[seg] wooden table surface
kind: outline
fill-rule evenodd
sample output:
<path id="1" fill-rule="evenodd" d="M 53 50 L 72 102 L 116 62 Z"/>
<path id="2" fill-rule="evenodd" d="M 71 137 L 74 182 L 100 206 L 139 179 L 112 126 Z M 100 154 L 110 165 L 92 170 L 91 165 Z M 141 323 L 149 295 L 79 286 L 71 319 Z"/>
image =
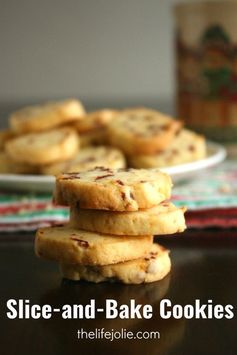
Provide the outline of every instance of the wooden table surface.
<path id="1" fill-rule="evenodd" d="M 228 304 L 237 305 L 237 230 L 206 230 L 204 231 L 187 231 L 181 236 L 157 238 L 159 242 L 171 250 L 172 270 L 171 275 L 162 281 L 147 285 L 131 286 L 127 285 L 102 283 L 97 285 L 84 282 L 72 282 L 61 280 L 56 263 L 41 260 L 35 257 L 33 247 L 33 235 L 2 235 L 0 241 L 1 305 L 0 328 L 0 354 L 51 355 L 80 353 L 81 354 L 140 354 L 213 355 L 222 355 L 237 354 L 237 314 L 232 320 L 198 320 L 194 319 L 168 320 L 161 319 L 158 311 L 160 298 L 169 298 L 173 304 L 194 304 L 196 298 L 205 304 L 210 298 L 214 304 Z M 6 317 L 6 301 L 11 298 L 18 299 L 29 299 L 32 304 L 49 304 L 59 307 L 64 304 L 87 304 L 93 297 L 98 304 L 103 306 L 106 299 L 111 298 L 116 300 L 121 304 L 128 303 L 132 297 L 138 303 L 153 305 L 153 317 L 149 320 L 111 320 L 105 319 L 101 316 L 93 320 L 62 320 L 59 314 L 48 320 L 11 320 Z M 160 340 L 116 340 L 112 342 L 108 340 L 77 340 L 77 329 L 93 330 L 97 328 L 101 328 L 117 330 L 123 328 L 134 331 L 160 331 Z M 29 241 L 19 242 L 8 241 L 12 239 L 28 239 Z"/>

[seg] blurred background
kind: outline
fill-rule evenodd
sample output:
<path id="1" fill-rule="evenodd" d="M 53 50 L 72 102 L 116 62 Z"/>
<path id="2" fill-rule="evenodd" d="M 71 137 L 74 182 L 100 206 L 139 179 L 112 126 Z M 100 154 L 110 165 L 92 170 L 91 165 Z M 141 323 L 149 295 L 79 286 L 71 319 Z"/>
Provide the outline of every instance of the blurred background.
<path id="1" fill-rule="evenodd" d="M 0 0 L 0 46 L 1 50 L 0 61 L 0 108 L 1 126 L 6 126 L 6 116 L 11 110 L 23 105 L 31 103 L 37 103 L 42 100 L 55 99 L 75 96 L 82 100 L 89 109 L 107 106 L 149 105 L 169 113 L 174 112 L 174 84 L 175 80 L 174 57 L 175 48 L 174 43 L 174 22 L 172 7 L 178 1 L 172 0 L 118 0 L 43 0 L 39 1 L 33 0 Z"/>

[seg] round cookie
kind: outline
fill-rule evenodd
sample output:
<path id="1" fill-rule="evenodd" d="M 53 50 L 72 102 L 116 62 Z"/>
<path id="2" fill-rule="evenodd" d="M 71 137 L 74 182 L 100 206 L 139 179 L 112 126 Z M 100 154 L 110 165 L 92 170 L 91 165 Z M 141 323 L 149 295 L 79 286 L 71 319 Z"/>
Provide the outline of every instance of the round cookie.
<path id="1" fill-rule="evenodd" d="M 65 172 L 85 171 L 94 168 L 98 166 L 102 166 L 110 168 L 123 168 L 126 166 L 126 162 L 125 158 L 122 153 L 118 149 L 110 147 L 105 147 L 101 146 L 99 147 L 90 147 L 80 150 L 74 159 L 68 161 L 56 163 L 42 168 L 42 173 L 48 175 L 56 175 L 60 173 Z"/>
<path id="2" fill-rule="evenodd" d="M 7 174 L 30 174 L 34 175 L 35 174 L 39 174 L 40 170 L 38 166 L 30 165 L 19 163 L 17 163 L 11 160 L 8 155 L 4 152 L 0 152 L 0 173 Z"/>
<path id="3" fill-rule="evenodd" d="M 179 133 L 165 150 L 162 151 L 153 155 L 135 155 L 129 157 L 129 162 L 132 167 L 137 168 L 155 168 L 162 167 L 173 166 L 190 162 L 197 160 L 202 159 L 206 156 L 206 147 L 205 138 L 193 132 L 186 129 L 182 129 Z"/>
<path id="4" fill-rule="evenodd" d="M 79 134 L 81 143 L 81 147 L 95 146 L 107 144 L 107 130 L 106 128 L 109 122 L 114 118 L 117 113 L 117 111 L 112 110 L 108 109 L 100 110 L 88 113 L 83 117 L 83 119 L 75 123 L 75 127 Z"/>
<path id="5" fill-rule="evenodd" d="M 7 129 L 3 130 L 0 130 L 0 151 L 4 150 L 4 149 L 6 142 L 15 137 L 15 135 L 11 130 Z"/>
<path id="6" fill-rule="evenodd" d="M 3 151 L 4 152 L 0 152 L 0 173 L 2 174 L 6 174 L 14 172 L 12 170 L 12 162 L 10 162 L 8 155 Z"/>
<path id="7" fill-rule="evenodd" d="M 79 139 L 77 133 L 73 129 L 67 128 L 62 128 L 40 133 L 33 133 L 22 136 L 12 139 L 6 143 L 5 148 L 7 153 L 12 160 L 21 163 L 32 165 L 43 165 L 51 163 L 58 161 L 66 160 L 74 157 L 78 150 L 79 143 Z"/>
<path id="8" fill-rule="evenodd" d="M 162 202 L 162 203 L 149 209 L 130 212 L 123 212 L 92 210 L 80 209 L 76 207 L 72 207 L 70 213 L 70 225 L 76 228 L 101 233 L 120 235 L 160 235 L 171 234 L 179 232 L 183 232 L 186 228 L 184 216 L 185 208 L 178 208 L 169 202 Z"/>
<path id="9" fill-rule="evenodd" d="M 61 227 L 52 227 L 39 229 L 36 234 L 35 245 L 35 250 L 37 255 L 44 258 L 61 262 L 68 264 L 101 265 L 117 263 L 142 257 L 149 251 L 153 241 L 153 236 L 143 236 L 135 237 L 106 235 L 88 232 L 72 228 L 69 226 L 65 226 Z"/>
<path id="10" fill-rule="evenodd" d="M 119 148 L 129 155 L 134 154 L 153 154 L 169 146 L 175 135 L 180 129 L 182 125 L 180 121 L 174 120 L 167 116 L 156 111 L 143 108 L 139 109 L 134 109 L 122 111 L 117 115 L 115 120 L 112 120 L 108 126 L 108 138 L 111 144 Z"/>
<path id="11" fill-rule="evenodd" d="M 67 173 L 58 175 L 56 181 L 56 187 L 54 197 L 55 202 L 62 205 L 79 205 L 80 208 L 119 211 L 135 211 L 152 207 L 169 198 L 170 197 L 172 184 L 170 177 L 166 174 L 161 172 L 157 169 L 148 170 L 138 169 L 121 169 L 115 170 L 107 168 L 99 167 L 89 171 L 78 173 Z"/>
<path id="12" fill-rule="evenodd" d="M 85 115 L 85 111 L 83 105 L 79 100 L 73 99 L 66 100 L 55 102 L 47 102 L 43 104 L 39 105 L 31 106 L 23 108 L 11 114 L 9 119 L 11 128 L 17 133 L 21 133 L 39 132 L 47 130 L 79 120 Z"/>
<path id="13" fill-rule="evenodd" d="M 75 127 L 80 134 L 88 132 L 102 128 L 107 126 L 110 121 L 114 118 L 117 113 L 117 111 L 108 109 L 102 109 L 104 110 L 100 110 L 88 113 L 84 115 L 83 119 L 75 123 Z"/>
<path id="14" fill-rule="evenodd" d="M 81 279 L 96 283 L 106 281 L 117 281 L 126 284 L 135 284 L 148 283 L 161 280 L 170 272 L 171 267 L 171 263 L 168 250 L 159 245 L 154 243 L 146 255 L 142 258 L 130 261 L 128 261 L 111 265 L 98 266 L 68 265 L 61 262 L 61 271 L 64 278 L 77 281 Z"/>
<path id="15" fill-rule="evenodd" d="M 94 146 L 103 145 L 107 144 L 107 130 L 104 128 L 97 128 L 99 129 L 94 129 L 90 131 L 82 133 L 79 134 L 81 145 L 82 149 L 83 148 L 90 146 Z"/>

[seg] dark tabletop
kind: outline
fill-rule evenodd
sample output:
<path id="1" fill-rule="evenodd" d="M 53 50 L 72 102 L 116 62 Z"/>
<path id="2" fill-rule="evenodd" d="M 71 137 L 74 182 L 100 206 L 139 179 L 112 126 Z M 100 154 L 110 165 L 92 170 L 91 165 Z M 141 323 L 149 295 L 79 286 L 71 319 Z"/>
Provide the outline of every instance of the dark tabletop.
<path id="1" fill-rule="evenodd" d="M 186 231 L 183 236 L 163 237 L 158 239 L 160 243 L 171 250 L 172 266 L 171 275 L 162 281 L 146 285 L 133 286 L 103 283 L 97 285 L 84 282 L 71 282 L 61 279 L 55 263 L 37 259 L 34 254 L 33 241 L 7 241 L 11 239 L 31 239 L 31 235 L 7 236 L 1 236 L 0 247 L 1 295 L 0 335 L 0 354 L 35 354 L 51 355 L 80 353 L 85 354 L 168 354 L 185 355 L 196 354 L 200 355 L 211 354 L 219 355 L 237 354 L 237 314 L 232 320 L 222 319 L 218 320 L 174 319 L 163 320 L 158 313 L 160 298 L 169 298 L 173 304 L 194 304 L 195 299 L 199 299 L 204 303 L 211 299 L 214 304 L 228 304 L 237 305 L 237 289 L 236 285 L 237 259 L 237 230 L 222 231 L 212 230 L 210 231 Z M 106 298 L 116 299 L 121 304 L 126 304 L 131 299 L 135 299 L 137 303 L 153 305 L 153 317 L 149 320 L 123 320 L 119 319 L 109 320 L 99 316 L 94 320 L 62 320 L 58 314 L 49 320 L 11 320 L 6 317 L 6 301 L 11 298 L 18 299 L 29 299 L 32 304 L 50 304 L 56 307 L 65 304 L 86 304 L 92 299 L 96 299 L 97 304 L 103 306 Z M 82 328 L 88 330 L 100 328 L 119 330 L 125 328 L 134 332 L 141 331 L 160 331 L 160 340 L 116 340 L 112 342 L 108 340 L 77 340 L 77 330 Z"/>

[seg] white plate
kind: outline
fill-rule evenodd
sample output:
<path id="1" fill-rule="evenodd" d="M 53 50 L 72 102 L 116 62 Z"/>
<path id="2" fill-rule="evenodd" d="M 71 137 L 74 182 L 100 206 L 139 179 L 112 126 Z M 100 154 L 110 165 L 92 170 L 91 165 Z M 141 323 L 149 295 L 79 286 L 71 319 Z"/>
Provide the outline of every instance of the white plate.
<path id="1" fill-rule="evenodd" d="M 203 159 L 196 161 L 188 163 L 178 165 L 170 167 L 164 167 L 159 169 L 167 173 L 171 176 L 173 181 L 175 182 L 190 178 L 197 175 L 201 173 L 203 169 L 209 168 L 214 166 L 220 163 L 225 159 L 227 154 L 226 149 L 221 145 L 207 140 L 207 157 Z"/>
<path id="2" fill-rule="evenodd" d="M 225 159 L 226 155 L 226 151 L 224 147 L 218 144 L 208 141 L 207 146 L 207 158 L 193 162 L 175 166 L 162 168 L 161 170 L 168 173 L 172 178 L 175 182 L 189 178 L 205 169 L 213 166 L 221 162 Z M 55 179 L 53 176 L 29 175 L 2 174 L 1 174 L 0 175 L 0 188 L 7 190 L 22 191 L 50 192 L 54 191 L 53 190 Z"/>

